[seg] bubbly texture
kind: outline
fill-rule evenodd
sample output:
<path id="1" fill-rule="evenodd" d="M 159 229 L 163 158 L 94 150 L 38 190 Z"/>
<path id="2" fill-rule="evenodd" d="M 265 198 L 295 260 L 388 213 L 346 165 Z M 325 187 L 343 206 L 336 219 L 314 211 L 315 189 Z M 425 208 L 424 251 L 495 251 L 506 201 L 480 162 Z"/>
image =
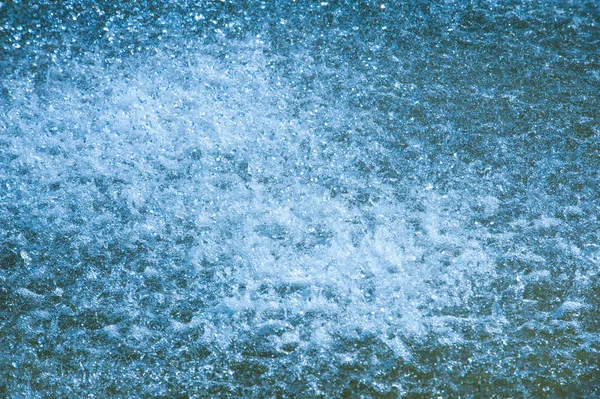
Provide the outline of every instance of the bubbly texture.
<path id="1" fill-rule="evenodd" d="M 156 398 L 297 398 L 594 397 L 600 394 L 600 9 L 595 2 L 482 2 L 260 1 L 125 1 L 117 2 L 0 2 L 0 396 L 11 398 L 151 397 Z"/>

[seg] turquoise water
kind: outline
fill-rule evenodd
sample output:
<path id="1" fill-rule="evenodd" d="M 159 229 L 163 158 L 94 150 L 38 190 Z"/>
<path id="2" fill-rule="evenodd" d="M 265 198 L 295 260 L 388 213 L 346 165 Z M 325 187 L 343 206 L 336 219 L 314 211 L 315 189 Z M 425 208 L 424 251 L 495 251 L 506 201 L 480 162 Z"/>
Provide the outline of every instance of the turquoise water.
<path id="1" fill-rule="evenodd" d="M 147 397 L 158 398 L 384 398 L 595 397 L 600 395 L 600 175 L 599 91 L 600 87 L 600 11 L 596 2 L 389 2 L 351 1 L 77 2 L 0 2 L 0 396 L 11 398 Z"/>

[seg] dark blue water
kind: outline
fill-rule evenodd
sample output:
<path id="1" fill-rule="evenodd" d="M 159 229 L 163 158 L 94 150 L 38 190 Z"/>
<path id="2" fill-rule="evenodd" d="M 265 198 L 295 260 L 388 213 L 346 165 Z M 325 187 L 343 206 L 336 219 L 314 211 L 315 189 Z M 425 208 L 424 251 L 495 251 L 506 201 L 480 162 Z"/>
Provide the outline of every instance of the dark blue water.
<path id="1" fill-rule="evenodd" d="M 0 398 L 144 397 L 157 398 L 382 398 L 597 397 L 600 391 L 600 7 L 593 1 L 376 2 L 372 1 L 115 1 L 1 1 L 0 11 Z"/>

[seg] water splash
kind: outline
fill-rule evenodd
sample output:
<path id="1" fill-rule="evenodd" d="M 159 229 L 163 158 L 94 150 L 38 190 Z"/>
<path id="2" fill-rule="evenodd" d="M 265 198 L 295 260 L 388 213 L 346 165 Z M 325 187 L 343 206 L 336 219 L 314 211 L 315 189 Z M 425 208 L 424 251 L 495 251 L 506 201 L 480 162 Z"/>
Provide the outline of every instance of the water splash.
<path id="1" fill-rule="evenodd" d="M 48 65 L 33 65 L 46 56 L 35 48 L 3 79 L 0 121 L 1 242 L 0 391 L 8 395 L 114 396 L 223 397 L 380 397 L 473 395 L 482 392 L 534 395 L 571 391 L 592 396 L 597 385 L 597 321 L 598 258 L 591 226 L 598 225 L 593 186 L 598 164 L 578 153 L 593 157 L 598 127 L 585 106 L 569 101 L 577 146 L 562 136 L 565 121 L 546 124 L 547 136 L 530 133 L 537 119 L 513 122 L 512 115 L 531 107 L 552 107 L 534 96 L 536 80 L 521 90 L 504 89 L 487 79 L 480 88 L 457 82 L 459 55 L 424 44 L 431 57 L 425 62 L 415 44 L 412 54 L 402 54 L 390 39 L 411 36 L 397 26 L 416 24 L 416 14 L 444 21 L 450 9 L 421 10 L 393 25 L 388 19 L 393 6 L 365 8 L 369 26 L 392 36 L 363 35 L 353 54 L 342 51 L 345 36 L 357 40 L 353 10 L 342 7 L 331 15 L 350 19 L 337 25 L 278 36 L 274 25 L 238 38 L 225 28 L 237 17 L 218 18 L 206 10 L 192 20 L 217 26 L 211 40 L 152 25 L 139 38 L 148 48 L 129 52 L 126 18 L 115 16 L 94 47 L 58 56 Z M 545 18 L 462 11 L 464 20 L 452 22 L 444 35 L 457 35 L 450 43 L 484 39 L 491 19 L 524 19 L 526 32 Z M 459 53 L 477 56 L 473 72 L 485 74 L 486 52 L 461 48 Z M 267 9 L 265 20 L 284 26 L 282 15 Z M 314 46 L 294 47 L 295 35 L 314 39 Z M 416 32 L 422 39 L 437 34 L 425 23 Z M 590 84 L 586 78 L 566 67 L 558 70 Z M 574 37 L 583 53 L 587 39 Z M 515 85 L 518 73 L 503 78 Z M 4 29 L 19 29 L 16 19 Z M 74 33 L 84 36 L 89 24 Z M 487 105 L 499 112 L 488 116 Z"/>

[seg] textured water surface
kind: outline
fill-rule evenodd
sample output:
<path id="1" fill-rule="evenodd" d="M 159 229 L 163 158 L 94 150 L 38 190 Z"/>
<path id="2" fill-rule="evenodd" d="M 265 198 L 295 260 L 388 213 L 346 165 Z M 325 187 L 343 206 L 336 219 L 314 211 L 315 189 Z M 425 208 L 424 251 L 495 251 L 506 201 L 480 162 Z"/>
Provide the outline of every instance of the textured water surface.
<path id="1" fill-rule="evenodd" d="M 69 1 L 0 1 L 0 397 L 12 398 L 146 397 L 151 398 L 381 398 L 597 397 L 600 393 L 600 10 L 595 1 L 381 1 Z"/>

